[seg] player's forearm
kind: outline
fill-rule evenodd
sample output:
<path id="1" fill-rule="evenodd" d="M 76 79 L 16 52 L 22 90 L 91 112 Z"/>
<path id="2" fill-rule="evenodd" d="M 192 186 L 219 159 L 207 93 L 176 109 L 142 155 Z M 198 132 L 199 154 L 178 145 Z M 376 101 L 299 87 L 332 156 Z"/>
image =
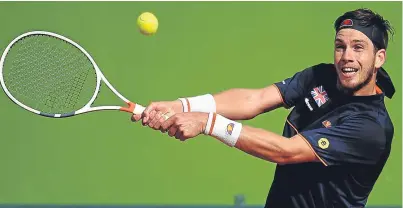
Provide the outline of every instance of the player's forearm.
<path id="1" fill-rule="evenodd" d="M 280 163 L 278 164 L 286 163 L 286 161 L 289 161 L 289 158 L 295 156 L 294 152 L 291 149 L 292 147 L 290 143 L 290 140 L 280 135 L 261 129 L 255 128 L 248 126 L 244 125 L 242 129 L 241 133 L 235 147 L 249 154 L 262 159 L 275 163 Z"/>
<path id="2" fill-rule="evenodd" d="M 253 118 L 261 113 L 269 111 L 278 107 L 282 104 L 281 98 L 277 90 L 273 85 L 264 89 L 232 89 L 213 95 L 216 103 L 216 112 L 230 119 L 237 120 L 242 120 L 249 119 Z"/>
<path id="3" fill-rule="evenodd" d="M 281 95 L 278 90 L 274 85 L 273 85 L 259 89 L 241 89 L 239 88 L 227 90 L 213 95 L 207 94 L 191 97 L 183 98 L 179 98 L 182 104 L 183 112 L 215 112 L 228 118 L 234 120 L 241 120 L 250 119 L 264 112 L 266 112 L 276 108 L 283 104 Z"/>
<path id="4" fill-rule="evenodd" d="M 259 96 L 256 89 L 242 89 L 238 88 L 236 89 L 232 89 L 218 93 L 213 95 L 216 103 L 216 111 L 217 113 L 226 117 L 230 119 L 237 120 L 251 119 L 263 111 L 256 106 L 259 98 L 256 96 Z"/>
<path id="5" fill-rule="evenodd" d="M 224 117 L 216 113 L 209 113 L 207 120 L 203 119 L 205 128 L 204 127 L 203 133 L 212 136 L 231 147 L 235 147 L 249 154 L 260 158 L 269 161 L 280 164 L 285 164 L 306 162 L 319 161 L 312 148 L 303 137 L 298 134 L 290 138 L 287 138 L 277 134 L 261 129 L 251 127 Z"/>

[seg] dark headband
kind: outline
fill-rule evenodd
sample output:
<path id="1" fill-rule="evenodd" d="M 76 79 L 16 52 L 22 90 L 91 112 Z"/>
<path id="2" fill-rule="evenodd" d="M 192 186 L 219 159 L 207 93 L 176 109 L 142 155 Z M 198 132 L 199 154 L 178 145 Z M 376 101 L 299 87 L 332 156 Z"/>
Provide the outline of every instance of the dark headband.
<path id="1" fill-rule="evenodd" d="M 357 30 L 363 33 L 371 40 L 375 47 L 379 49 L 387 49 L 388 39 L 384 37 L 384 33 L 377 27 L 374 25 L 366 26 L 362 26 L 359 24 L 359 20 L 351 19 L 346 19 L 342 21 L 337 29 L 336 33 L 345 28 L 349 28 Z"/>

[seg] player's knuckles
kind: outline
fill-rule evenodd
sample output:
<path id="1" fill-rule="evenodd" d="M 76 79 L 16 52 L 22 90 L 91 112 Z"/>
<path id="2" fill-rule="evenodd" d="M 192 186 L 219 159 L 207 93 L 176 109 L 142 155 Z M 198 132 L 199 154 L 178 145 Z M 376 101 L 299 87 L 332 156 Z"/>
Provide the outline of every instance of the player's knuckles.
<path id="1" fill-rule="evenodd" d="M 150 105 L 152 109 L 152 110 L 159 111 L 165 110 L 167 108 L 167 104 L 166 106 L 165 102 L 151 102 Z"/>
<path id="2" fill-rule="evenodd" d="M 154 108 L 152 103 L 150 103 L 146 108 L 143 113 L 145 116 L 149 116 L 150 112 L 154 110 L 152 109 Z"/>
<path id="3" fill-rule="evenodd" d="M 152 128 L 157 129 L 159 128 L 159 124 L 158 126 L 159 122 L 159 118 L 156 117 L 151 121 L 149 126 Z"/>
<path id="4" fill-rule="evenodd" d="M 157 122 L 155 122 L 153 129 L 158 130 L 160 129 L 161 124 L 158 120 Z"/>
<path id="5" fill-rule="evenodd" d="M 155 129 L 155 127 L 153 123 L 150 123 L 148 126 L 153 129 Z"/>
<path id="6" fill-rule="evenodd" d="M 156 120 L 155 126 L 159 129 L 160 129 L 163 123 L 162 121 L 161 123 L 161 117 L 160 119 Z"/>
<path id="7" fill-rule="evenodd" d="M 154 119 L 154 123 L 155 122 L 159 121 L 162 115 L 162 113 L 160 112 L 156 112 Z"/>
<path id="8" fill-rule="evenodd" d="M 180 117 L 176 117 L 174 123 L 176 126 L 181 126 L 181 128 L 183 128 L 183 124 L 182 126 L 183 122 L 182 119 Z"/>
<path id="9" fill-rule="evenodd" d="M 153 127 L 152 128 L 156 130 L 158 130 L 160 127 L 160 123 L 157 121 L 153 123 Z"/>
<path id="10" fill-rule="evenodd" d="M 144 124 L 148 124 L 149 122 L 153 120 L 154 116 L 154 112 L 156 111 L 152 110 L 150 111 L 144 112 L 144 118 L 145 116 L 144 120 Z"/>
<path id="11" fill-rule="evenodd" d="M 165 118 L 163 117 L 162 116 L 159 120 L 159 124 L 160 122 L 161 124 L 165 122 Z"/>
<path id="12" fill-rule="evenodd" d="M 147 123 L 151 123 L 155 118 L 155 111 L 154 111 L 150 112 L 150 113 L 148 117 Z"/>
<path id="13" fill-rule="evenodd" d="M 151 119 L 155 119 L 154 118 L 156 114 L 156 111 L 154 110 L 152 110 L 149 115 Z"/>
<path id="14" fill-rule="evenodd" d="M 150 128 L 154 128 L 156 123 L 154 118 L 148 125 Z"/>

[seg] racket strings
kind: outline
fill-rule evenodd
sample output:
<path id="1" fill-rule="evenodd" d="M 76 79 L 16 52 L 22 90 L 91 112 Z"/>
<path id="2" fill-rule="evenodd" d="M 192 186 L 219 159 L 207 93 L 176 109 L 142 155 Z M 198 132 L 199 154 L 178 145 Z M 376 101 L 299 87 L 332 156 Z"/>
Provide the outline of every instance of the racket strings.
<path id="1" fill-rule="evenodd" d="M 87 79 L 88 73 L 89 75 L 88 71 L 83 71 L 77 76 L 75 76 L 71 85 L 71 89 L 67 94 L 67 101 L 64 103 L 66 104 L 65 107 L 69 107 L 70 106 L 74 108 L 75 108 L 77 101 L 78 100 L 80 96 L 80 92 L 82 91 L 84 86 Z"/>
<path id="2" fill-rule="evenodd" d="M 5 83 L 11 94 L 21 102 L 42 112 L 53 113 L 67 113 L 72 112 L 88 103 L 94 93 L 96 85 L 96 74 L 91 62 L 88 59 L 79 49 L 67 42 L 60 39 L 44 35 L 29 36 L 18 41 L 10 50 L 7 56 L 3 73 Z"/>

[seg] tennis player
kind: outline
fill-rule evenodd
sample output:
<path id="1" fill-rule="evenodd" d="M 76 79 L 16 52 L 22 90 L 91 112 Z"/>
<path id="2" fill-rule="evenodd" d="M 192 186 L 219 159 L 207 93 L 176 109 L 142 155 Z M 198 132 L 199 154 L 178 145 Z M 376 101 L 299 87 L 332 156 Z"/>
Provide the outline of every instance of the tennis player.
<path id="1" fill-rule="evenodd" d="M 265 207 L 275 208 L 362 207 L 366 205 L 369 196 L 390 154 L 394 128 L 384 103 L 385 96 L 391 98 L 395 91 L 392 81 L 382 66 L 385 62 L 389 35 L 393 35 L 393 30 L 388 21 L 381 16 L 368 9 L 359 9 L 345 13 L 335 20 L 334 64 L 322 63 L 309 67 L 282 81 L 261 89 L 231 89 L 214 95 L 210 94 L 184 98 L 173 101 L 151 103 L 142 115 L 134 115 L 132 119 L 137 121 L 141 119 L 143 124 L 162 131 L 181 140 L 185 140 L 201 134 L 210 135 L 231 147 L 235 147 L 249 154 L 277 164 L 275 175 L 267 197 Z M 283 135 L 245 125 L 235 120 L 251 119 L 260 114 L 276 109 L 281 106 L 292 109 L 285 123 Z"/>

